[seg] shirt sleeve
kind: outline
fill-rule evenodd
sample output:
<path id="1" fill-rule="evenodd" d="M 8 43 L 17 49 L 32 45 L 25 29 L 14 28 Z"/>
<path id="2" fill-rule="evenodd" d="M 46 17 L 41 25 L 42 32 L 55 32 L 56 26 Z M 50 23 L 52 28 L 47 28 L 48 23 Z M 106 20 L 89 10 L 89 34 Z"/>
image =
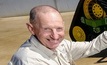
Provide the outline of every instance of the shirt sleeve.
<path id="1" fill-rule="evenodd" d="M 107 48 L 107 31 L 104 32 L 91 41 L 89 42 L 84 41 L 86 42 L 71 42 L 71 49 L 70 53 L 71 53 L 73 59 L 75 60 L 80 58 L 85 57 L 98 53 L 103 50 Z"/>
<path id="2" fill-rule="evenodd" d="M 11 61 L 7 64 L 9 65 L 13 65 Z"/>
<path id="3" fill-rule="evenodd" d="M 18 57 L 14 56 L 13 56 L 11 60 L 8 64 L 9 65 L 48 65 L 46 63 L 39 60 L 35 58 L 35 59 L 30 58 L 22 59 L 24 58 L 19 59 Z"/>

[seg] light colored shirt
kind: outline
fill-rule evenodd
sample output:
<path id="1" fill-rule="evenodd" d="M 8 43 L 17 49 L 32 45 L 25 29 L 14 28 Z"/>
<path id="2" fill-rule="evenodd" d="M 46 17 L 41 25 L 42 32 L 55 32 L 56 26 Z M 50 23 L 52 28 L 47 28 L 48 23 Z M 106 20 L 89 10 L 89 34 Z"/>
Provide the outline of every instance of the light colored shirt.
<path id="1" fill-rule="evenodd" d="M 106 48 L 107 48 L 107 31 L 105 31 L 105 32 L 101 34 L 96 38 L 89 42 L 73 42 L 73 41 L 71 42 L 65 39 L 64 39 L 56 49 L 57 50 L 53 51 L 49 49 L 44 46 L 33 36 L 29 37 L 31 38 L 25 42 L 13 56 L 11 60 L 8 64 L 9 65 L 74 65 L 74 60 L 84 57 L 85 57 L 98 53 L 102 50 Z"/>

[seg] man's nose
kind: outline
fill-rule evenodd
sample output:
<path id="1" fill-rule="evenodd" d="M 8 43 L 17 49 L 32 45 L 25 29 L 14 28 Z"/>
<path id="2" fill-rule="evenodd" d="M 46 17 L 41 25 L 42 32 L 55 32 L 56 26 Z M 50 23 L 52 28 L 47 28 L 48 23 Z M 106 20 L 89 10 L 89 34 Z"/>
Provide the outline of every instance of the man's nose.
<path id="1" fill-rule="evenodd" d="M 53 30 L 51 36 L 54 40 L 58 39 L 59 36 L 57 31 L 55 30 Z"/>

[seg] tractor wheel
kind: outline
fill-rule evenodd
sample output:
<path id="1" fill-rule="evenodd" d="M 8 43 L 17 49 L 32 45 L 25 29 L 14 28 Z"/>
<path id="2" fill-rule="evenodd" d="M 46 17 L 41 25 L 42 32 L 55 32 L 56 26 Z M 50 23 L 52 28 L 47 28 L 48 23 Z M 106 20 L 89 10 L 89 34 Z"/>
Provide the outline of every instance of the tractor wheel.
<path id="1" fill-rule="evenodd" d="M 86 35 L 83 29 L 79 26 L 75 26 L 74 28 L 73 26 L 72 34 L 73 32 L 73 36 L 76 41 L 85 41 L 86 39 Z"/>

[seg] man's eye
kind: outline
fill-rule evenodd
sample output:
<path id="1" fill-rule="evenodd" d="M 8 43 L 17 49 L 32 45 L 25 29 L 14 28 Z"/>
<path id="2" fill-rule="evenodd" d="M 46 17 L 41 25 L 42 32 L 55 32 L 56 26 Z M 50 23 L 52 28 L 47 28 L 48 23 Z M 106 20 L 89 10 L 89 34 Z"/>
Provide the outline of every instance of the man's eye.
<path id="1" fill-rule="evenodd" d="M 62 28 L 57 28 L 57 31 L 62 31 L 64 29 Z"/>
<path id="2" fill-rule="evenodd" d="M 50 31 L 52 30 L 48 28 L 44 28 L 45 31 Z"/>

